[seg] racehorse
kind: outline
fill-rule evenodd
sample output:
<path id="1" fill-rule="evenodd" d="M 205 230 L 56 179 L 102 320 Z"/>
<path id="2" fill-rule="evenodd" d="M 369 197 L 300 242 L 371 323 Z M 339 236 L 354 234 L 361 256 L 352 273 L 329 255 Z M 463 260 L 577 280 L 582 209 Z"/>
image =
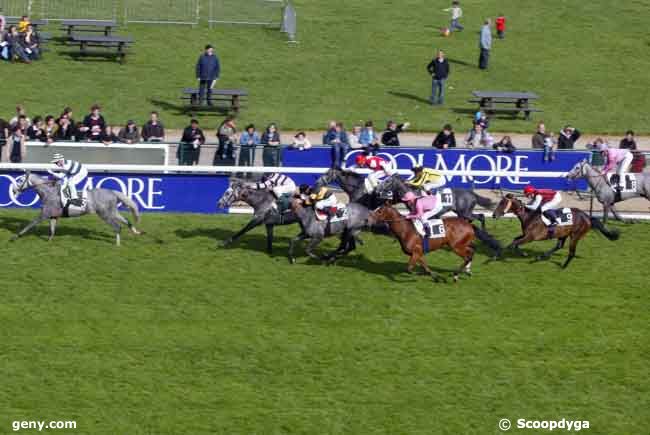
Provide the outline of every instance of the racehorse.
<path id="1" fill-rule="evenodd" d="M 603 205 L 604 213 L 603 220 L 606 224 L 608 217 L 608 212 L 611 210 L 616 220 L 622 221 L 614 205 L 616 202 L 638 197 L 644 197 L 650 200 L 650 176 L 644 173 L 632 174 L 627 174 L 634 177 L 636 183 L 634 191 L 625 191 L 621 192 L 620 199 L 617 200 L 615 191 L 610 184 L 605 176 L 591 166 L 585 158 L 574 166 L 571 171 L 566 174 L 566 178 L 573 180 L 583 178 L 585 179 L 598 200 Z"/>
<path id="2" fill-rule="evenodd" d="M 130 209 L 137 224 L 140 218 L 138 206 L 127 196 L 121 192 L 105 189 L 92 189 L 87 191 L 87 199 L 84 208 L 72 208 L 66 213 L 61 198 L 59 181 L 45 178 L 27 172 L 22 176 L 18 178 L 12 188 L 15 197 L 28 189 L 35 189 L 41 201 L 41 212 L 34 220 L 12 237 L 12 242 L 20 237 L 45 220 L 49 219 L 49 242 L 53 239 L 59 218 L 78 217 L 83 215 L 95 213 L 105 222 L 114 228 L 116 239 L 116 245 L 120 247 L 121 241 L 120 234 L 123 223 L 136 235 L 141 234 L 131 222 L 119 213 L 118 208 L 121 203 Z"/>
<path id="3" fill-rule="evenodd" d="M 540 212 L 527 209 L 522 202 L 511 194 L 507 194 L 499 203 L 493 214 L 494 218 L 499 218 L 510 212 L 514 213 L 520 221 L 523 234 L 512 241 L 508 248 L 512 248 L 522 256 L 527 255 L 520 249 L 520 245 L 533 241 L 552 239 L 558 239 L 556 246 L 536 258 L 539 260 L 545 260 L 550 258 L 552 254 L 563 247 L 567 239 L 570 238 L 569 255 L 561 268 L 566 268 L 575 256 L 577 244 L 591 229 L 596 229 L 612 242 L 619 238 L 619 233 L 615 230 L 608 230 L 599 219 L 589 216 L 581 210 L 576 208 L 571 208 L 572 217 L 573 221 L 571 225 L 558 225 L 551 234 L 548 228 L 544 223 Z"/>
<path id="4" fill-rule="evenodd" d="M 305 250 L 308 256 L 314 259 L 331 262 L 355 249 L 359 234 L 364 228 L 368 228 L 368 217 L 370 212 L 368 208 L 358 203 L 349 203 L 346 207 L 346 218 L 332 222 L 318 220 L 313 208 L 304 206 L 304 201 L 300 198 L 294 198 L 292 202 L 291 207 L 302 227 L 302 231 L 299 235 L 292 239 L 290 243 L 288 256 L 291 263 L 295 263 L 296 259 L 293 254 L 295 243 L 309 238 L 309 242 Z M 323 239 L 337 234 L 341 234 L 341 242 L 337 250 L 327 255 L 319 256 L 313 252 Z"/>
<path id="5" fill-rule="evenodd" d="M 471 268 L 474 252 L 473 241 L 478 239 L 486 243 L 498 253 L 501 245 L 490 235 L 461 217 L 442 218 L 445 230 L 445 237 L 425 239 L 416 230 L 413 221 L 401 215 L 398 210 L 388 204 L 371 213 L 370 223 L 379 222 L 387 223 L 390 227 L 391 231 L 399 241 L 403 252 L 410 257 L 408 263 L 408 272 L 413 273 L 415 268 L 418 264 L 422 266 L 426 272 L 430 274 L 434 282 L 446 281 L 446 279 L 432 271 L 428 266 L 425 259 L 425 253 L 447 246 L 463 259 L 462 265 L 453 275 L 454 281 L 458 281 L 460 272 L 471 276 Z"/>
<path id="6" fill-rule="evenodd" d="M 485 230 L 485 216 L 481 213 L 474 213 L 473 211 L 477 204 L 485 208 L 491 208 L 494 204 L 490 199 L 479 195 L 470 189 L 451 188 L 453 205 L 442 208 L 440 215 L 452 210 L 457 216 L 462 217 L 471 222 L 475 219 L 480 221 L 482 230 Z M 379 197 L 386 198 L 388 192 L 392 192 L 393 199 L 391 198 L 393 202 L 398 202 L 408 191 L 414 189 L 409 188 L 399 175 L 394 175 L 385 179 L 377 189 Z"/>
<path id="7" fill-rule="evenodd" d="M 223 242 L 223 246 L 229 246 L 246 233 L 256 227 L 263 224 L 266 226 L 267 240 L 267 251 L 270 255 L 273 249 L 274 225 L 284 225 L 293 224 L 299 221 L 291 210 L 281 213 L 276 206 L 276 199 L 272 192 L 262 189 L 253 189 L 246 186 L 245 182 L 238 180 L 234 180 L 218 202 L 218 208 L 227 208 L 233 203 L 239 201 L 243 201 L 253 208 L 253 218 L 239 231 Z"/>

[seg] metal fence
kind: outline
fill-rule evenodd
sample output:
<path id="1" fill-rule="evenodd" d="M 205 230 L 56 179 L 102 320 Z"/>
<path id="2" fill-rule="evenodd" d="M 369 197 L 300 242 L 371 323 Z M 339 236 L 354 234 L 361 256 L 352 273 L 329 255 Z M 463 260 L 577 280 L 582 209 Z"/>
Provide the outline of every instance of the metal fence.
<path id="1" fill-rule="evenodd" d="M 122 0 L 124 3 L 124 23 L 131 23 L 162 24 L 175 24 L 198 25 L 201 17 L 201 7 L 200 0 Z"/>
<path id="2" fill-rule="evenodd" d="M 209 2 L 208 21 L 211 27 L 217 24 L 228 24 L 251 25 L 274 26 L 281 27 L 282 23 L 283 11 L 285 4 L 284 0 L 206 0 Z"/>
<path id="3" fill-rule="evenodd" d="M 32 15 L 33 0 L 0 0 L 0 14 L 9 17 L 19 17 L 23 15 Z"/>
<path id="4" fill-rule="evenodd" d="M 43 19 L 55 21 L 70 20 L 112 20 L 117 21 L 118 17 L 118 8 L 119 4 L 118 0 L 34 0 L 34 3 L 40 5 L 33 11 L 34 15 L 38 15 Z"/>
<path id="5" fill-rule="evenodd" d="M 297 28 L 297 16 L 296 11 L 294 7 L 291 2 L 288 2 L 284 9 L 283 13 L 283 17 L 281 31 L 287 33 L 289 40 L 292 44 L 297 42 L 296 38 Z"/>

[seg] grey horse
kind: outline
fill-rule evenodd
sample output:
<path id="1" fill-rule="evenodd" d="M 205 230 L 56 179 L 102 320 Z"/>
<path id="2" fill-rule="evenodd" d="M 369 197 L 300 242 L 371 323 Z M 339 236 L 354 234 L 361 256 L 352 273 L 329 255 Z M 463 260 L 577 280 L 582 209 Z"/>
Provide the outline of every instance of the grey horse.
<path id="1" fill-rule="evenodd" d="M 458 216 L 464 218 L 470 222 L 476 219 L 480 221 L 482 230 L 485 230 L 485 216 L 481 213 L 474 213 L 474 208 L 478 205 L 485 208 L 491 208 L 494 204 L 490 199 L 477 194 L 473 190 L 469 189 L 452 188 L 452 205 L 445 207 L 441 210 L 440 215 L 452 211 Z M 402 179 L 398 174 L 387 178 L 378 186 L 377 190 L 379 197 L 386 198 L 391 193 L 393 197 L 392 200 L 396 203 L 400 201 L 403 196 L 411 189 Z"/>
<path id="2" fill-rule="evenodd" d="M 299 220 L 303 231 L 290 241 L 288 257 L 291 263 L 295 263 L 294 250 L 295 243 L 308 239 L 310 240 L 305 250 L 308 256 L 314 259 L 331 262 L 355 249 L 359 233 L 369 227 L 368 219 L 370 214 L 369 208 L 357 203 L 347 203 L 347 219 L 333 222 L 322 221 L 317 218 L 313 208 L 303 206 L 303 201 L 296 197 L 292 202 L 292 209 Z M 326 238 L 335 235 L 341 235 L 341 242 L 337 250 L 327 255 L 320 256 L 314 253 L 314 249 Z"/>
<path id="3" fill-rule="evenodd" d="M 246 186 L 246 183 L 240 180 L 234 180 L 219 200 L 218 207 L 223 209 L 229 207 L 236 201 L 243 201 L 254 209 L 253 217 L 242 229 L 223 242 L 223 246 L 229 246 L 249 231 L 258 226 L 264 224 L 267 232 L 267 252 L 271 255 L 273 247 L 273 229 L 275 225 L 285 225 L 297 223 L 299 221 L 291 210 L 280 214 L 275 205 L 275 197 L 272 192 L 265 190 L 253 189 Z"/>
<path id="4" fill-rule="evenodd" d="M 120 246 L 121 240 L 120 235 L 122 224 L 127 225 L 134 234 L 141 234 L 131 222 L 119 213 L 118 208 L 121 203 L 130 209 L 137 224 L 140 218 L 138 206 L 128 197 L 121 192 L 105 189 L 88 189 L 85 207 L 71 209 L 67 214 L 63 206 L 60 193 L 60 181 L 52 180 L 27 172 L 18 178 L 12 188 L 13 193 L 16 197 L 23 192 L 33 188 L 37 193 L 41 202 L 41 210 L 39 215 L 25 227 L 12 237 L 11 241 L 16 240 L 45 220 L 49 220 L 49 242 L 53 239 L 59 218 L 76 217 L 88 214 L 96 214 L 114 229 L 116 238 L 116 245 Z"/>
<path id="5" fill-rule="evenodd" d="M 579 179 L 585 179 L 598 200 L 603 206 L 604 211 L 603 222 L 607 222 L 609 210 L 611 210 L 615 218 L 620 221 L 624 221 L 619 215 L 614 205 L 616 202 L 638 197 L 644 197 L 650 200 L 650 176 L 644 173 L 632 174 L 636 180 L 636 189 L 632 192 L 621 192 L 621 196 L 619 201 L 617 201 L 616 193 L 608 181 L 605 175 L 591 166 L 587 160 L 584 159 L 579 162 L 566 174 L 566 178 L 574 180 Z"/>

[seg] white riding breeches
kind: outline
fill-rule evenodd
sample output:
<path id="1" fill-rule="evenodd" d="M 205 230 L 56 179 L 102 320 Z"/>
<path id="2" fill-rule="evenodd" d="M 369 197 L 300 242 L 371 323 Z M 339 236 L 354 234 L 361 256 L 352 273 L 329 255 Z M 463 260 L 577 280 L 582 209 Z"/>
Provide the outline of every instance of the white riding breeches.
<path id="1" fill-rule="evenodd" d="M 562 199 L 561 195 L 558 191 L 550 202 L 548 202 L 542 205 L 541 208 L 542 213 L 550 209 L 559 208 L 560 203 L 561 205 Z"/>
<path id="2" fill-rule="evenodd" d="M 433 190 L 438 189 L 442 187 L 446 184 L 445 180 L 442 176 L 439 181 L 433 182 L 424 183 L 422 186 L 422 189 L 427 192 L 429 192 Z"/>
<path id="3" fill-rule="evenodd" d="M 88 172 L 86 168 L 82 167 L 79 172 L 75 175 L 70 177 L 65 178 L 62 186 L 62 190 L 68 188 L 70 193 L 70 199 L 75 199 L 78 197 L 78 193 L 77 186 L 81 183 L 85 181 L 88 176 Z"/>
<path id="4" fill-rule="evenodd" d="M 317 210 L 321 210 L 321 211 L 328 208 L 337 207 L 338 205 L 338 201 L 335 195 L 332 194 L 332 195 L 325 199 L 318 201 L 315 203 L 315 207 Z"/>
<path id="5" fill-rule="evenodd" d="M 279 185 L 273 188 L 272 190 L 275 196 L 278 198 L 285 194 L 293 194 L 296 190 L 296 186 L 294 182 L 290 180 L 287 180 L 284 185 Z"/>
<path id="6" fill-rule="evenodd" d="M 366 193 L 372 193 L 386 176 L 387 176 L 386 172 L 382 171 L 376 171 L 371 173 L 366 177 L 365 181 Z"/>
<path id="7" fill-rule="evenodd" d="M 622 161 L 618 163 L 617 172 L 620 182 L 623 182 L 625 173 L 627 173 L 628 172 L 634 157 L 632 153 L 628 151 Z"/>

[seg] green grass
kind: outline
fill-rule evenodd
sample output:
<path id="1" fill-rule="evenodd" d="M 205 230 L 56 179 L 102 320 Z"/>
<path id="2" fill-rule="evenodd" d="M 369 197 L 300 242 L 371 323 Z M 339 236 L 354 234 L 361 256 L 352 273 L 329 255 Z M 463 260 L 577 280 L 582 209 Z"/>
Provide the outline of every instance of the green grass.
<path id="1" fill-rule="evenodd" d="M 260 125 L 276 120 L 282 129 L 322 129 L 328 119 L 342 119 L 349 125 L 370 118 L 381 124 L 390 118 L 411 121 L 415 130 L 433 131 L 449 121 L 462 131 L 470 127 L 469 114 L 455 110 L 475 107 L 467 101 L 473 89 L 530 90 L 542 95 L 539 105 L 546 111 L 530 121 L 502 119 L 493 122 L 494 131 L 534 131 L 535 120 L 544 119 L 554 132 L 568 122 L 592 133 L 623 132 L 630 127 L 640 133 L 650 133 L 650 100 L 645 82 L 650 65 L 650 41 L 646 29 L 649 0 L 638 0 L 614 3 L 601 0 L 587 2 L 470 0 L 463 2 L 466 31 L 448 38 L 439 37 L 438 28 L 447 25 L 448 14 L 441 11 L 449 2 L 371 0 L 367 1 L 332 0 L 326 2 L 295 0 L 299 21 L 299 45 L 287 45 L 285 36 L 273 28 L 223 26 L 211 30 L 204 24 L 195 28 L 187 26 L 130 25 L 120 33 L 132 34 L 137 42 L 126 65 L 89 59 L 75 60 L 67 54 L 78 50 L 54 44 L 45 61 L 32 65 L 0 65 L 0 78 L 12 86 L 4 86 L 0 112 L 7 116 L 17 102 L 25 103 L 31 113 L 58 113 L 64 105 L 73 105 L 79 119 L 93 102 L 102 102 L 109 120 L 118 125 L 133 117 L 142 123 L 151 109 L 158 109 L 169 127 L 183 128 L 189 119 L 180 109 L 179 89 L 194 84 L 193 67 L 204 43 L 214 43 L 223 62 L 223 77 L 218 86 L 249 88 L 251 95 L 250 107 L 242 116 L 242 123 L 252 121 Z M 447 105 L 433 109 L 425 103 L 430 91 L 430 80 L 424 68 L 437 48 L 443 48 L 453 62 Z M 489 73 L 477 70 L 477 33 L 483 18 L 503 13 L 508 17 L 507 40 L 495 40 Z M 221 117 L 202 116 L 204 127 L 215 128 Z"/>
<path id="2" fill-rule="evenodd" d="M 45 228 L 13 244 L 5 242 L 34 212 L 3 210 L 0 216 L 0 253 L 4 266 L 0 306 L 1 342 L 0 433 L 11 432 L 11 420 L 78 420 L 76 433 L 235 434 L 496 434 L 499 418 L 590 420 L 590 434 L 646 434 L 650 405 L 647 277 L 648 223 L 623 227 L 622 239 L 614 244 L 592 233 L 578 247 L 579 256 L 566 272 L 557 267 L 566 251 L 539 265 L 517 257 L 485 265 L 485 254 L 477 255 L 473 277 L 454 284 L 433 284 L 427 277 L 404 274 L 405 258 L 391 238 L 363 235 L 366 243 L 357 253 L 330 268 L 304 260 L 290 267 L 285 257 L 288 239 L 297 228 L 279 228 L 276 256 L 264 255 L 262 230 L 256 230 L 231 249 L 216 248 L 216 239 L 224 239 L 245 222 L 243 217 L 146 214 L 141 227 L 149 233 L 141 238 L 124 237 L 122 249 L 114 248 L 109 228 L 94 218 L 63 222 L 54 243 L 44 241 Z M 460 260 L 448 251 L 429 254 L 429 264 L 446 271 L 458 266 Z M 519 233 L 514 221 L 489 223 L 492 232 L 505 242 Z M 549 247 L 548 242 L 529 246 L 535 252 Z"/>

